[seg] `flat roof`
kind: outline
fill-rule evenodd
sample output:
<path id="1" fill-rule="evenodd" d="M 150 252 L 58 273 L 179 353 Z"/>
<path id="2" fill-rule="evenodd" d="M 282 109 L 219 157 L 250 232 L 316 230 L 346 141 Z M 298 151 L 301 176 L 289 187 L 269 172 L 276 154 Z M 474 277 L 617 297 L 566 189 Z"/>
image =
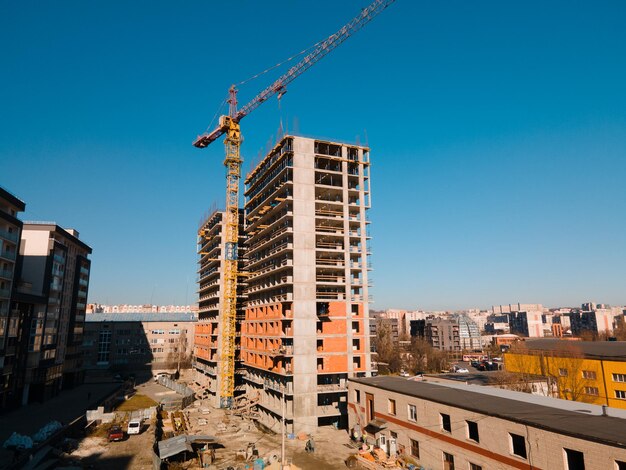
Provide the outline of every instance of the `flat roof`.
<path id="1" fill-rule="evenodd" d="M 348 381 L 365 385 L 475 412 L 578 438 L 598 442 L 626 449 L 626 411 L 612 407 L 607 409 L 608 416 L 602 416 L 602 406 L 545 397 L 495 388 L 471 385 L 432 383 L 425 381 L 418 382 L 399 377 L 379 376 L 366 378 L 352 378 Z"/>
<path id="2" fill-rule="evenodd" d="M 11 204 L 18 208 L 19 211 L 22 212 L 25 210 L 25 205 L 24 201 L 23 201 L 7 190 L 0 186 L 0 198 L 7 200 Z"/>
<path id="3" fill-rule="evenodd" d="M 484 371 L 477 371 L 479 372 L 461 373 L 424 374 L 423 375 L 424 380 L 438 381 L 436 380 L 452 381 L 456 383 L 460 383 L 476 385 L 494 385 L 501 384 L 505 385 L 514 381 L 514 376 L 508 381 L 506 376 L 504 377 L 499 377 L 494 374 L 495 370 L 490 372 Z M 546 382 L 548 378 L 538 375 L 526 375 L 532 381 L 541 381 Z M 419 378 L 413 377 L 410 379 L 417 381 Z"/>
<path id="4" fill-rule="evenodd" d="M 69 239 L 76 244 L 77 244 L 87 251 L 90 255 L 92 252 L 92 248 L 77 237 L 68 232 L 68 231 L 52 221 L 24 221 L 23 226 L 23 231 L 29 230 L 38 231 L 47 231 L 59 234 Z"/>
<path id="5" fill-rule="evenodd" d="M 577 353 L 587 358 L 594 359 L 612 359 L 620 361 L 626 361 L 626 341 L 574 341 L 555 339 L 530 339 L 518 344 L 519 347 L 531 351 L 546 351 L 567 354 Z M 514 349 L 509 352 L 515 352 Z"/>
<path id="6" fill-rule="evenodd" d="M 194 312 L 172 313 L 140 313 L 134 312 L 132 313 L 89 313 L 85 315 L 85 321 L 88 322 L 197 322 L 197 317 Z"/>

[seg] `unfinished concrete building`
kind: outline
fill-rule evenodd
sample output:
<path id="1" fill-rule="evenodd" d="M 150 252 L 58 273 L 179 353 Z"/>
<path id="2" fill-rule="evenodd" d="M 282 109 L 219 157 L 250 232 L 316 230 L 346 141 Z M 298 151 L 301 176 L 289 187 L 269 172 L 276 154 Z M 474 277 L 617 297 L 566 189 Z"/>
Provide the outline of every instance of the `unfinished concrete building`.
<path id="1" fill-rule="evenodd" d="M 249 398 L 258 397 L 260 422 L 276 430 L 284 408 L 288 432 L 310 432 L 318 426 L 334 424 L 343 427 L 347 425 L 347 378 L 370 376 L 368 293 L 368 221 L 365 213 L 370 206 L 369 149 L 364 147 L 286 135 L 247 176 L 245 183 L 245 206 L 249 277 L 241 346 Z"/>
<path id="2" fill-rule="evenodd" d="M 221 211 L 213 211 L 200 226 L 198 233 L 199 268 L 198 272 L 199 296 L 198 322 L 195 329 L 193 366 L 195 370 L 196 382 L 201 385 L 215 408 L 220 406 L 220 391 L 221 387 L 220 376 L 222 340 L 220 327 L 224 302 L 224 258 L 223 253 L 225 246 L 225 213 Z M 235 396 L 244 393 L 242 378 L 243 370 L 239 356 L 240 328 L 244 315 L 243 307 L 245 279 L 240 279 L 238 286 L 237 328 L 235 366 Z M 245 270 L 245 254 L 243 220 L 243 211 L 240 211 L 239 242 L 239 271 Z"/>

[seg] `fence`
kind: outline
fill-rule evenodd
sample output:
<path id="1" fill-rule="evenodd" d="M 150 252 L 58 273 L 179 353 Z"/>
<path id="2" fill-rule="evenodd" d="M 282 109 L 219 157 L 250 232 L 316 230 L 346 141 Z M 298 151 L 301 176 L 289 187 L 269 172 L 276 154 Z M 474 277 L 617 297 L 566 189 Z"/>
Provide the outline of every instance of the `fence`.
<path id="1" fill-rule="evenodd" d="M 137 419 L 148 420 L 153 418 L 156 414 L 156 407 L 154 407 L 126 412 L 122 411 L 118 411 L 107 413 L 104 412 L 104 407 L 99 407 L 95 410 L 86 410 L 86 418 L 87 422 L 98 421 L 104 423 L 109 423 L 116 420 L 121 421 L 133 419 Z"/>
<path id="2" fill-rule="evenodd" d="M 182 398 L 166 398 L 162 400 L 163 409 L 168 411 L 185 408 L 195 401 L 194 391 L 192 389 L 169 378 L 164 376 L 160 376 L 157 382 L 182 396 Z"/>

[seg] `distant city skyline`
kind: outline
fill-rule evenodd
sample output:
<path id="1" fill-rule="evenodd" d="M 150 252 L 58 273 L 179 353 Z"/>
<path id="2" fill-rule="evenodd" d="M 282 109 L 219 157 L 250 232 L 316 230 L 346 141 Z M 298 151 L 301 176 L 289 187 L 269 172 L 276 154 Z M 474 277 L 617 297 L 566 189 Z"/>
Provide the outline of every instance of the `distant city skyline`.
<path id="1" fill-rule="evenodd" d="M 520 301 L 574 307 L 591 299 L 613 305 L 626 305 L 623 269 L 626 259 L 626 88 L 625 2 L 607 1 L 576 5 L 564 1 L 509 4 L 489 0 L 476 4 L 457 1 L 444 5 L 397 1 L 365 28 L 292 84 L 280 104 L 271 99 L 243 121 L 245 172 L 281 128 L 308 135 L 371 145 L 372 201 L 371 214 L 373 309 L 398 308 L 454 310 Z M 0 163 L 0 185 L 28 204 L 21 220 L 55 220 L 61 227 L 75 227 L 93 249 L 89 301 L 113 304 L 189 305 L 196 302 L 196 233 L 199 221 L 210 206 L 224 202 L 223 147 L 218 143 L 201 152 L 190 143 L 209 126 L 231 83 L 239 83 L 326 37 L 355 15 L 369 1 L 278 1 L 240 4 L 233 35 L 229 5 L 191 1 L 181 5 L 140 1 L 129 4 L 59 2 L 26 7 L 24 3 L 4 2 L 0 23 L 3 71 L 0 77 Z M 239 87 L 242 104 L 277 76 L 274 71 Z"/>

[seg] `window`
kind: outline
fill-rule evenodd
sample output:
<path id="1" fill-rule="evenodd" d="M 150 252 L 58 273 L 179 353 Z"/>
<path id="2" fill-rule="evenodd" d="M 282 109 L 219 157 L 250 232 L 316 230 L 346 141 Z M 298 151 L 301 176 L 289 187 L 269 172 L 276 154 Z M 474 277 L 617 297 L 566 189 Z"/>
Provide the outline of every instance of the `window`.
<path id="1" fill-rule="evenodd" d="M 397 441 L 398 436 L 396 432 L 392 431 L 390 431 L 390 438 L 392 439 L 396 439 Z"/>
<path id="2" fill-rule="evenodd" d="M 595 371 L 583 370 L 582 372 L 583 378 L 592 380 L 596 380 L 597 376 Z"/>
<path id="3" fill-rule="evenodd" d="M 568 376 L 568 370 L 564 368 L 559 368 L 559 372 L 558 370 L 560 376 Z"/>
<path id="4" fill-rule="evenodd" d="M 584 454 L 582 452 L 574 450 L 563 448 L 566 458 L 567 470 L 585 470 L 584 458 Z"/>
<path id="5" fill-rule="evenodd" d="M 356 403 L 360 403 L 360 390 L 355 390 L 355 401 Z"/>
<path id="6" fill-rule="evenodd" d="M 511 448 L 513 454 L 526 459 L 527 457 L 525 442 L 525 438 L 523 436 L 512 433 L 509 433 L 511 442 Z"/>
<path id="7" fill-rule="evenodd" d="M 110 349 L 111 341 L 111 330 L 103 330 L 99 332 L 98 347 L 98 353 L 97 362 L 105 363 L 109 362 Z"/>
<path id="8" fill-rule="evenodd" d="M 619 374 L 616 373 L 612 374 L 614 383 L 615 382 L 626 382 L 626 374 Z"/>
<path id="9" fill-rule="evenodd" d="M 392 399 L 388 399 L 388 410 L 389 414 L 394 415 L 396 414 L 396 401 Z"/>
<path id="10" fill-rule="evenodd" d="M 479 439 L 478 424 L 475 422 L 470 421 L 466 421 L 467 425 L 468 433 L 469 440 L 470 439 L 476 442 L 480 442 Z"/>
<path id="11" fill-rule="evenodd" d="M 415 440 L 411 439 L 410 438 L 411 450 L 411 456 L 418 458 L 420 457 L 419 448 L 419 442 Z"/>
<path id="12" fill-rule="evenodd" d="M 444 470 L 454 470 L 454 456 L 451 454 L 444 452 L 443 453 Z"/>
<path id="13" fill-rule="evenodd" d="M 624 390 L 616 390 L 615 393 L 616 398 L 621 399 L 626 399 L 626 391 Z"/>
<path id="14" fill-rule="evenodd" d="M 417 419 L 417 410 L 415 405 L 408 405 L 408 420 L 410 421 L 414 421 L 414 423 Z"/>
<path id="15" fill-rule="evenodd" d="M 472 470 L 482 470 L 482 466 L 475 464 L 470 462 L 469 465 L 469 469 Z"/>
<path id="16" fill-rule="evenodd" d="M 441 418 L 441 425 L 443 430 L 449 432 L 451 432 L 451 425 L 450 416 L 447 414 L 442 414 L 444 413 L 440 414 Z"/>
<path id="17" fill-rule="evenodd" d="M 584 390 L 585 390 L 585 394 L 589 395 L 598 396 L 599 394 L 599 389 L 596 387 L 585 387 Z"/>

